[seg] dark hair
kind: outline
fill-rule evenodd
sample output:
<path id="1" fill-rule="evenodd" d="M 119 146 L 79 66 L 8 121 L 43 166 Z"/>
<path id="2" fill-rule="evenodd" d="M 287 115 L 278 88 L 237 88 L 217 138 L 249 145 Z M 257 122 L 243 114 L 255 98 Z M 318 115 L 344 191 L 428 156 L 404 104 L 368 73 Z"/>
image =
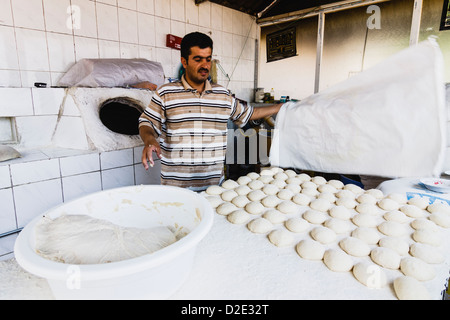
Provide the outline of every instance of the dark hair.
<path id="1" fill-rule="evenodd" d="M 203 49 L 210 47 L 212 51 L 213 47 L 213 42 L 211 38 L 207 35 L 203 33 L 197 32 L 193 32 L 184 36 L 184 37 L 181 42 L 181 57 L 185 58 L 187 61 L 189 56 L 191 47 L 197 46 Z"/>

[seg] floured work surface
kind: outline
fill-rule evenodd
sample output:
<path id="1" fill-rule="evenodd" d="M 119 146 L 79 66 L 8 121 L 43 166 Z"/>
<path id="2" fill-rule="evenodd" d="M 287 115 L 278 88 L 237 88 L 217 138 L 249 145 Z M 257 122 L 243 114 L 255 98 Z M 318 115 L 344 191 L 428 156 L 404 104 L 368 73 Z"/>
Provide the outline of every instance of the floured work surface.
<path id="1" fill-rule="evenodd" d="M 214 226 L 206 238 L 199 245 L 191 276 L 183 286 L 172 298 L 177 299 L 372 299 L 397 299 L 393 284 L 394 280 L 404 276 L 400 266 L 401 261 L 405 259 L 403 269 L 407 270 L 407 262 L 415 262 L 411 253 L 411 247 L 424 244 L 414 240 L 413 233 L 419 230 L 435 230 L 440 240 L 438 246 L 427 244 L 441 254 L 443 259 L 440 263 L 425 263 L 428 271 L 432 270 L 432 280 L 418 281 L 426 290 L 430 299 L 441 299 L 450 270 L 450 245 L 449 241 L 450 229 L 439 226 L 430 219 L 431 213 L 425 209 L 419 209 L 420 201 L 412 201 L 399 204 L 402 198 L 400 194 L 380 195 L 379 190 L 364 191 L 353 185 L 347 185 L 346 190 L 338 189 L 333 193 L 329 187 L 335 181 L 329 181 L 322 186 L 323 180 L 317 177 L 306 183 L 297 181 L 298 175 L 284 185 L 278 179 L 263 184 L 279 184 L 281 190 L 290 189 L 294 195 L 289 202 L 298 194 L 305 194 L 313 201 L 306 205 L 296 205 L 296 213 L 281 213 L 285 221 L 272 224 L 268 231 L 258 234 L 249 230 L 249 222 L 257 220 L 270 211 L 266 217 L 278 222 L 280 216 L 274 213 L 273 208 L 265 208 L 256 214 L 246 213 L 248 219 L 242 218 L 239 224 L 230 223 L 231 214 L 240 208 L 228 208 L 228 214 L 224 204 L 239 203 L 242 198 L 223 201 L 222 196 L 228 199 L 230 189 L 216 189 L 217 195 L 204 194 L 220 214 L 216 214 Z M 322 259 L 312 261 L 301 257 L 297 251 L 297 244 L 303 240 L 312 241 L 317 234 L 310 232 L 316 228 L 326 228 L 338 231 L 331 242 L 323 244 L 315 240 L 326 252 L 331 249 L 346 255 L 351 262 L 351 271 L 331 271 Z M 368 245 L 370 253 L 359 257 L 344 252 L 339 243 L 350 236 L 357 237 L 356 229 L 361 228 L 356 223 L 368 226 L 379 239 L 371 240 L 368 236 L 364 241 L 377 241 Z M 378 289 L 368 287 L 357 280 L 353 273 L 354 266 L 361 262 L 367 263 L 374 269 L 369 269 L 373 276 L 369 283 L 377 285 L 377 272 L 381 270 L 386 277 L 386 284 Z M 407 252 L 402 255 L 394 253 L 394 264 L 400 264 L 392 269 L 381 266 L 370 257 L 374 249 L 384 251 L 381 244 L 387 247 L 395 247 L 401 251 L 405 248 L 398 244 L 407 243 Z M 273 230 L 282 230 L 288 232 L 292 238 L 292 242 L 284 247 L 278 247 L 269 240 L 269 236 Z M 286 229 L 286 221 L 294 217 L 304 220 L 307 226 L 302 232 L 295 233 Z M 314 202 L 318 197 L 331 200 L 330 193 L 336 197 L 327 211 L 316 210 L 315 214 L 305 214 L 312 207 L 324 209 L 323 202 Z M 336 207 L 336 202 L 356 207 L 349 209 L 350 216 L 346 216 L 344 211 L 332 213 L 336 216 L 333 220 L 329 209 Z M 245 186 L 258 184 L 251 182 L 262 178 L 252 174 L 255 179 L 240 179 Z M 233 191 L 245 193 L 246 188 L 241 185 L 233 187 L 231 182 L 229 186 Z M 396 202 L 401 210 L 386 210 L 380 207 L 392 208 Z M 353 202 L 342 200 L 345 194 L 351 198 L 353 193 Z M 246 197 L 256 197 L 256 193 L 247 193 Z M 371 206 L 374 197 L 376 201 L 375 208 Z M 379 201 L 392 197 L 393 201 Z M 266 203 L 262 198 L 254 202 Z M 415 215 L 423 215 L 422 218 L 411 217 Z M 374 256 L 385 258 L 382 253 Z M 368 219 L 356 219 L 358 215 Z M 258 190 L 264 193 L 264 186 Z M 346 224 L 350 229 L 344 232 Z M 266 188 L 267 193 L 274 188 Z M 366 214 L 356 212 L 356 208 Z M 356 253 L 359 246 L 351 252 Z M 437 207 L 429 206 L 432 211 Z M 300 230 L 303 225 L 297 224 Z M 418 210 L 410 210 L 415 206 Z M 387 263 L 393 262 L 386 258 Z M 301 190 L 295 187 L 297 183 Z M 295 199 L 300 202 L 300 196 Z M 247 211 L 245 205 L 242 210 Z M 333 223 L 338 221 L 347 223 Z M 335 267 L 340 268 L 339 263 Z"/>

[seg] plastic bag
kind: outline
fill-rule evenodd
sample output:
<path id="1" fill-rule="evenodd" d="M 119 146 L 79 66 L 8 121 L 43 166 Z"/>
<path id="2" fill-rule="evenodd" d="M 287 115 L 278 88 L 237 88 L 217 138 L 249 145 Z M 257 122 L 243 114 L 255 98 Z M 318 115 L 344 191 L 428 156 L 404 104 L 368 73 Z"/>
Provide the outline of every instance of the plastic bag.
<path id="1" fill-rule="evenodd" d="M 429 39 L 415 46 L 405 49 L 375 66 L 336 85 L 296 103 L 292 102 L 284 104 L 277 116 L 270 156 L 270 163 L 275 166 L 286 167 L 323 172 L 347 174 L 359 174 L 388 177 L 438 176 L 443 166 L 446 142 L 445 88 L 443 78 L 443 59 L 437 43 L 434 39 Z"/>

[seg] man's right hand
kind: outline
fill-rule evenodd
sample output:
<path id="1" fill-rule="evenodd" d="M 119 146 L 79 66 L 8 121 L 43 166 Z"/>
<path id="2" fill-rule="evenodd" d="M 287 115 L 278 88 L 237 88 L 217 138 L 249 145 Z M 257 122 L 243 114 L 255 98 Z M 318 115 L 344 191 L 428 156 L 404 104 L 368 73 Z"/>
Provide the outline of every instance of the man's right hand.
<path id="1" fill-rule="evenodd" d="M 156 144 L 148 145 L 144 147 L 142 157 L 142 162 L 145 169 L 148 170 L 149 168 L 149 164 L 150 162 L 150 167 L 154 167 L 153 152 L 156 152 L 157 156 L 161 159 L 161 150 L 159 145 L 156 141 Z"/>

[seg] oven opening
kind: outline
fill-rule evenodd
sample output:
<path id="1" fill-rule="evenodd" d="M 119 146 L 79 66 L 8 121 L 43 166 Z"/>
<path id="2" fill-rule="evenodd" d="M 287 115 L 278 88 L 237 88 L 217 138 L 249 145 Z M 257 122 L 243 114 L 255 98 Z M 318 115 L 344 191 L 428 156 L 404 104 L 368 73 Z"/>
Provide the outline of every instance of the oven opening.
<path id="1" fill-rule="evenodd" d="M 141 105 L 140 102 L 134 99 L 126 97 L 116 97 L 105 101 L 101 104 L 99 112 L 100 119 L 107 128 L 114 132 L 127 135 L 135 135 L 139 134 L 138 125 L 138 120 L 144 109 Z"/>

